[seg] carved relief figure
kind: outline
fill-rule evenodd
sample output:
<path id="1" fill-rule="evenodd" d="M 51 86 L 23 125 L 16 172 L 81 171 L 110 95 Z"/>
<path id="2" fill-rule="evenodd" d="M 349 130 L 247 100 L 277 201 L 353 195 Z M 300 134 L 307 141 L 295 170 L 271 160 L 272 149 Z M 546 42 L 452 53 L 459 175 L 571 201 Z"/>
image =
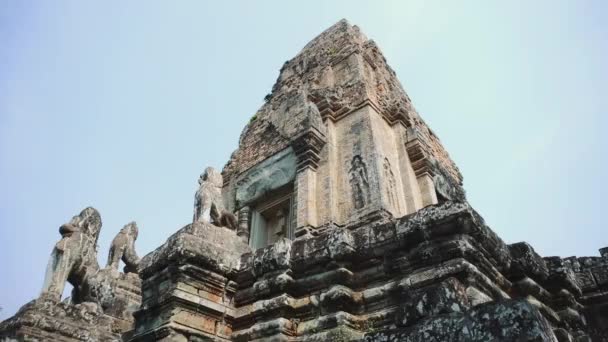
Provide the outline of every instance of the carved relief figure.
<path id="1" fill-rule="evenodd" d="M 226 227 L 233 229 L 237 229 L 237 220 L 235 215 L 225 210 L 221 192 L 223 181 L 221 173 L 209 166 L 200 177 L 199 182 L 200 186 L 195 195 L 195 201 L 193 222 L 205 222 L 220 226 Z"/>
<path id="2" fill-rule="evenodd" d="M 97 242 L 102 223 L 100 216 L 96 209 L 90 207 L 83 210 L 79 215 L 75 216 L 67 223 L 61 226 L 59 230 L 62 238 L 55 246 L 48 264 L 42 291 L 42 295 L 54 300 L 59 301 L 63 293 L 65 284 L 68 280 L 74 287 L 75 293 L 83 286 L 86 279 L 99 270 L 99 265 L 97 261 Z"/>
<path id="3" fill-rule="evenodd" d="M 137 273 L 137 267 L 140 260 L 135 251 L 135 241 L 138 235 L 138 228 L 135 222 L 130 222 L 122 228 L 113 240 L 109 252 L 107 266 L 117 271 L 121 260 L 125 263 L 124 272 L 127 273 Z"/>
<path id="4" fill-rule="evenodd" d="M 399 208 L 398 200 L 396 192 L 397 187 L 396 186 L 396 180 L 389 161 L 388 158 L 384 158 L 383 169 L 385 181 L 385 187 L 387 198 L 388 196 L 389 203 L 393 209 L 398 210 Z"/>
<path id="5" fill-rule="evenodd" d="M 351 192 L 353 199 L 354 206 L 356 209 L 360 209 L 364 207 L 369 203 L 370 199 L 369 186 L 367 170 L 366 166 L 362 159 L 359 155 L 353 157 L 351 163 L 351 167 L 349 171 L 349 181 L 351 185 Z"/>

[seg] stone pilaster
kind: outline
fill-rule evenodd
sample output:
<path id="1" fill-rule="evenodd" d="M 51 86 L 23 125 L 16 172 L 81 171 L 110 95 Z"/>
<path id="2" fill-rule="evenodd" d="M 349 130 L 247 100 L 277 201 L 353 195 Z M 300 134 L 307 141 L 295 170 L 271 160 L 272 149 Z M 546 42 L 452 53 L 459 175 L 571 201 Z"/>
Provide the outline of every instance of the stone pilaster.
<path id="1" fill-rule="evenodd" d="M 319 130 L 312 127 L 311 128 L 295 139 L 294 138 L 293 148 L 297 157 L 297 170 L 295 182 L 296 214 L 296 229 L 295 233 L 296 237 L 304 235 L 318 225 L 317 218 L 316 188 L 317 180 L 317 169 L 320 158 L 321 149 L 325 146 L 326 140 L 325 134 Z"/>

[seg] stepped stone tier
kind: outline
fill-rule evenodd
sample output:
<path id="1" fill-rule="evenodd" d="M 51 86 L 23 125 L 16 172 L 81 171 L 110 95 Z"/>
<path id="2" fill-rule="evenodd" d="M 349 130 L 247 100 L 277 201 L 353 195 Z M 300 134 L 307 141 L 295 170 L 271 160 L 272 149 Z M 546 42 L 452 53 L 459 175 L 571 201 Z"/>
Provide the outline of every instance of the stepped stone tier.
<path id="1" fill-rule="evenodd" d="M 526 243 L 505 244 L 466 201 L 460 172 L 436 136 L 418 114 L 376 44 L 343 19 L 313 40 L 294 58 L 284 64 L 271 93 L 241 134 L 239 146 L 221 173 L 209 167 L 201 176 L 195 198 L 193 222 L 174 233 L 165 243 L 139 261 L 132 247 L 138 231 L 128 224 L 114 241 L 106 270 L 96 265 L 96 238 L 102 223 L 94 209 L 87 209 L 61 229 L 62 238 L 52 255 L 43 294 L 0 325 L 0 341 L 380 341 L 608 341 L 608 248 L 600 249 L 600 257 L 541 257 Z M 71 301 L 58 302 L 66 280 L 76 288 Z M 117 271 L 120 258 L 126 263 L 125 274 Z"/>

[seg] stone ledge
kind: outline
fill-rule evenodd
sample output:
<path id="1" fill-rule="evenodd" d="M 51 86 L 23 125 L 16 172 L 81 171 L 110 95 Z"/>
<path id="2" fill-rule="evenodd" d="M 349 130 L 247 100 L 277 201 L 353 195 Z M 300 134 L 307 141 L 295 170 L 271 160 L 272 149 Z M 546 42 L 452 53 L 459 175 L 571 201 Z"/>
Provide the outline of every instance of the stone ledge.
<path id="1" fill-rule="evenodd" d="M 239 268 L 241 255 L 251 249 L 232 230 L 222 227 L 218 227 L 205 223 L 195 223 L 186 226 L 170 237 L 163 245 L 147 255 L 141 261 L 139 271 L 143 279 L 152 276 L 157 272 L 170 265 L 175 266 L 189 263 L 195 265 L 204 267 L 211 271 L 217 272 L 221 274 L 233 273 Z"/>

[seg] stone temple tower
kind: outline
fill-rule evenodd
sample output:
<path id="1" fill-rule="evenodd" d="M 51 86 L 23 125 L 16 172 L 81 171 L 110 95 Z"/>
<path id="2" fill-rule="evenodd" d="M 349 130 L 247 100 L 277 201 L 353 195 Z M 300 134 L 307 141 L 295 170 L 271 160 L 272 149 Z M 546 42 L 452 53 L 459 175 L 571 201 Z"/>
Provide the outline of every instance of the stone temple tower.
<path id="1" fill-rule="evenodd" d="M 33 335 L 63 341 L 341 341 L 608 341 L 608 247 L 600 250 L 601 257 L 540 257 L 528 243 L 505 244 L 466 201 L 460 172 L 435 135 L 423 121 L 375 43 L 364 36 L 357 27 L 342 20 L 322 33 L 282 66 L 278 80 L 241 134 L 239 146 L 221 172 L 208 167 L 200 178 L 195 200 L 193 222 L 170 236 L 164 244 L 138 261 L 131 250 L 138 230 L 125 228 L 111 249 L 126 259 L 125 275 L 117 271 L 117 262 L 108 270 L 86 264 L 82 256 L 91 254 L 93 242 L 81 246 L 74 237 L 100 228 L 101 223 L 75 217 L 63 232 L 53 256 L 75 245 L 65 264 L 71 268 L 56 268 L 58 286 L 77 278 L 75 287 L 87 294 L 70 303 L 58 303 L 47 294 L 25 306 L 12 318 L 0 324 L 0 341 L 26 340 Z"/>
<path id="2" fill-rule="evenodd" d="M 242 212 L 243 223 L 238 235 L 250 238 L 251 247 L 258 248 L 277 240 L 270 230 L 276 205 L 282 206 L 289 223 L 283 236 L 293 239 L 304 235 L 315 236 L 328 227 L 343 226 L 380 217 L 401 217 L 442 201 L 465 199 L 461 187 L 462 177 L 437 138 L 416 112 L 392 70 L 373 41 L 367 39 L 356 26 L 340 21 L 312 41 L 294 58 L 283 65 L 279 77 L 265 103 L 242 133 L 239 146 L 224 169 L 224 195 L 232 210 Z"/>

